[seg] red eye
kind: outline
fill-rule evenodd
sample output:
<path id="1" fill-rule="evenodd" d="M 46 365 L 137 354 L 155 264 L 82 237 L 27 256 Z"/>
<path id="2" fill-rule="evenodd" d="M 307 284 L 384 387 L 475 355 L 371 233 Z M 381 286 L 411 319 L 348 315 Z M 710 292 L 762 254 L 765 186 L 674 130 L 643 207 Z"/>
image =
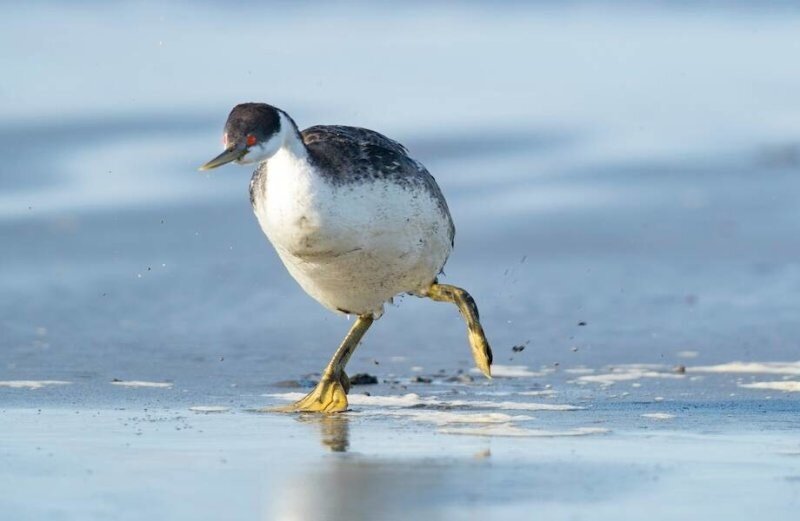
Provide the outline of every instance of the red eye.
<path id="1" fill-rule="evenodd" d="M 253 135 L 248 135 L 246 139 L 246 142 L 247 146 L 252 146 L 256 144 L 256 137 Z"/>

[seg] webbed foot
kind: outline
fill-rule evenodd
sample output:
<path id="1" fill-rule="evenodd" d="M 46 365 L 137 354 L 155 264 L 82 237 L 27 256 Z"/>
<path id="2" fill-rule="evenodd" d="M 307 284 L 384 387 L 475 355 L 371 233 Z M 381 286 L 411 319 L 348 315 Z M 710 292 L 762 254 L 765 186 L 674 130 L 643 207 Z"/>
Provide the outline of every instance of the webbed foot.
<path id="1" fill-rule="evenodd" d="M 349 378 L 342 370 L 337 377 L 325 377 L 324 375 L 315 388 L 308 394 L 298 401 L 288 405 L 270 409 L 270 411 L 291 413 L 296 412 L 333 413 L 346 411 L 348 407 L 347 393 L 350 387 Z"/>

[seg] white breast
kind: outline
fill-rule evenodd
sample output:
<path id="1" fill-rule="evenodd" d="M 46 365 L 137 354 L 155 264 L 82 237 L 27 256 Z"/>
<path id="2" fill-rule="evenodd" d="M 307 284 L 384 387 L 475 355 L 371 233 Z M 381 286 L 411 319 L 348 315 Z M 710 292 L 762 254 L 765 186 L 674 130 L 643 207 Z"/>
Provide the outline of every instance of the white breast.
<path id="1" fill-rule="evenodd" d="M 399 293 L 420 291 L 431 284 L 440 271 L 451 250 L 448 221 L 438 204 L 428 192 L 380 179 L 356 183 L 336 184 L 325 179 L 306 161 L 283 149 L 268 161 L 264 197 L 256 198 L 255 209 L 259 223 L 289 271 L 308 294 L 330 309 L 348 313 L 381 315 L 383 303 Z"/>

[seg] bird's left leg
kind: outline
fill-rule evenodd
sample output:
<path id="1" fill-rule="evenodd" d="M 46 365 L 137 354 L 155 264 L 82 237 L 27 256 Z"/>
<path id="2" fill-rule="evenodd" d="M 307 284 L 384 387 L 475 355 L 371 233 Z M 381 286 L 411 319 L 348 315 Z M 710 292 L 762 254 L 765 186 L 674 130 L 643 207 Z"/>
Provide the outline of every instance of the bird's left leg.
<path id="1" fill-rule="evenodd" d="M 456 305 L 467 326 L 468 338 L 476 365 L 486 377 L 491 378 L 492 351 L 481 325 L 477 305 L 469 293 L 463 289 L 452 285 L 440 284 L 435 281 L 421 294 L 436 301 L 452 303 Z"/>
<path id="2" fill-rule="evenodd" d="M 349 379 L 344 370 L 347 363 L 364 335 L 375 319 L 371 315 L 360 315 L 324 370 L 320 380 L 314 390 L 300 400 L 290 405 L 278 408 L 273 410 L 281 412 L 318 412 L 329 413 L 345 411 L 349 407 L 346 395 L 350 387 Z"/>

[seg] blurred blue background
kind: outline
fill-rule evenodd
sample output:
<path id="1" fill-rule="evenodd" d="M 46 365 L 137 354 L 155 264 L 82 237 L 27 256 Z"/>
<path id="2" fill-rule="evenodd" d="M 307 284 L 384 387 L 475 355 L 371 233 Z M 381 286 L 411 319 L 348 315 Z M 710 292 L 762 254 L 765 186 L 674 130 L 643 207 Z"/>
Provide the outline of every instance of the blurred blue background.
<path id="1" fill-rule="evenodd" d="M 698 363 L 798 358 L 800 276 L 800 97 L 800 11 L 794 3 L 726 2 L 361 3 L 265 2 L 106 3 L 102 2 L 4 4 L 0 34 L 0 379 L 53 378 L 104 386 L 111 378 L 169 379 L 200 392 L 262 393 L 267 384 L 320 369 L 349 325 L 308 298 L 289 277 L 259 230 L 248 203 L 249 169 L 231 167 L 203 175 L 195 169 L 219 151 L 222 126 L 232 105 L 246 101 L 266 101 L 289 111 L 301 127 L 329 123 L 365 126 L 399 139 L 429 168 L 448 198 L 458 231 L 445 280 L 468 288 L 478 300 L 498 361 L 538 366 L 681 361 L 676 352 L 696 351 Z M 353 369 L 403 374 L 412 366 L 470 368 L 462 324 L 452 308 L 407 297 L 377 324 L 354 359 Z M 529 347 L 513 355 L 511 345 Z"/>

